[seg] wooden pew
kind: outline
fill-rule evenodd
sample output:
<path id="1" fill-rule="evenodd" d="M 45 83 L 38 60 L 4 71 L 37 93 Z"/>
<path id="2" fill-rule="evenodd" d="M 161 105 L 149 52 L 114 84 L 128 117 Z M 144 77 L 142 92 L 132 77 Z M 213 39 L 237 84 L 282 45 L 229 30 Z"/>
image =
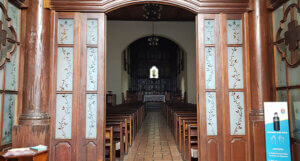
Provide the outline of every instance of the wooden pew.
<path id="1" fill-rule="evenodd" d="M 128 123 L 127 118 L 121 118 L 123 117 L 115 118 L 114 117 L 112 118 L 108 116 L 107 117 L 106 121 L 110 123 L 114 122 L 115 123 L 123 123 L 122 126 L 122 131 L 123 139 L 122 137 L 123 142 L 122 143 L 122 147 L 124 148 L 124 152 L 127 153 L 128 153 L 128 149 L 129 145 L 128 142 L 130 133 L 128 127 Z"/>
<path id="2" fill-rule="evenodd" d="M 189 153 L 188 161 L 191 161 L 193 157 L 194 158 L 198 158 L 198 139 L 197 128 L 197 124 L 189 124 L 188 127 L 188 155 Z"/>
<path id="3" fill-rule="evenodd" d="M 188 137 L 188 127 L 190 124 L 197 125 L 197 118 L 193 119 L 187 119 L 183 120 L 182 127 L 183 127 L 182 142 L 182 156 L 184 160 L 187 160 L 188 158 L 188 144 L 189 146 Z"/>
<path id="4" fill-rule="evenodd" d="M 124 123 L 125 122 L 121 122 L 117 121 L 119 122 L 106 122 L 106 127 L 113 127 L 113 139 L 115 146 L 115 158 L 118 150 L 120 154 L 120 160 L 123 160 L 124 154 L 124 148 L 123 144 L 124 144 L 123 138 L 124 138 L 123 126 L 125 126 Z"/>
<path id="5" fill-rule="evenodd" d="M 105 157 L 110 161 L 115 161 L 115 145 L 113 139 L 113 127 L 106 127 L 105 138 Z"/>
<path id="6" fill-rule="evenodd" d="M 179 120 L 184 117 L 188 117 L 192 118 L 197 117 L 196 113 L 192 112 L 176 112 L 174 115 L 174 128 L 175 140 L 179 145 L 180 147 L 181 145 L 180 139 L 182 130 L 181 127 L 182 122 Z M 179 150 L 181 150 L 180 148 Z"/>
<path id="7" fill-rule="evenodd" d="M 108 107 L 106 112 L 106 126 L 107 128 L 112 127 L 113 129 L 113 139 L 114 148 L 113 152 L 112 152 L 114 156 L 110 161 L 114 161 L 118 153 L 116 152 L 120 152 L 120 159 L 118 160 L 123 160 L 125 153 L 128 153 L 129 145 L 132 145 L 132 142 L 138 130 L 141 126 L 143 120 L 145 116 L 144 106 L 140 105 L 126 104 L 122 104 L 124 105 L 118 105 L 114 107 Z"/>
<path id="8" fill-rule="evenodd" d="M 183 142 L 185 141 L 184 134 L 185 136 L 184 131 L 185 133 L 184 128 L 185 128 L 184 125 L 186 121 L 196 121 L 197 124 L 197 116 L 181 116 L 183 117 L 179 117 L 178 128 L 179 128 L 178 130 L 179 142 L 178 147 L 179 145 L 179 150 L 182 154 L 183 152 L 183 148 L 185 143 Z"/>
<path id="9" fill-rule="evenodd" d="M 165 115 L 167 122 L 167 123 L 171 130 L 174 136 L 177 145 L 180 152 L 181 152 L 183 160 L 189 160 L 189 161 L 198 157 L 198 151 L 197 120 L 196 105 L 186 104 L 173 104 L 171 105 L 165 105 L 163 110 L 163 114 Z"/>

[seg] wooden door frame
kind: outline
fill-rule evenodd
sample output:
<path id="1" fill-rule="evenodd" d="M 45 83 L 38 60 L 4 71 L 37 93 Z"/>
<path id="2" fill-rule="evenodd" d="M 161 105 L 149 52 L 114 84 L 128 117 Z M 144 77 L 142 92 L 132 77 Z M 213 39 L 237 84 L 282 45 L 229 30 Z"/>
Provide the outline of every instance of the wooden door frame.
<path id="1" fill-rule="evenodd" d="M 106 37 L 107 39 L 106 30 L 106 14 L 113 10 L 126 6 L 141 3 L 148 3 L 150 2 L 139 0 L 133 1 L 129 1 L 123 0 L 117 3 L 116 1 L 109 2 L 100 8 L 96 6 L 96 8 L 91 6 L 84 8 L 78 8 L 78 6 L 74 5 L 77 2 L 72 2 L 56 3 L 55 4 L 55 0 L 51 4 L 49 8 L 52 9 L 52 19 L 51 50 L 51 67 L 55 66 L 54 60 L 55 50 L 55 30 L 54 25 L 58 25 L 55 22 L 56 16 L 60 13 L 56 11 L 72 11 L 80 15 L 82 11 L 96 11 L 103 16 L 103 21 L 99 23 L 100 27 L 99 34 L 104 33 L 104 36 L 99 36 L 99 38 L 102 38 L 99 45 L 103 47 L 100 52 L 104 54 L 100 64 L 101 66 L 100 68 L 103 72 L 103 77 L 98 78 L 99 89 L 99 96 L 102 101 L 98 111 L 99 120 L 98 132 L 103 134 L 101 138 L 97 138 L 99 146 L 103 147 L 97 150 L 97 152 L 101 161 L 104 161 L 105 156 L 105 145 L 104 138 L 105 134 L 106 114 L 106 58 Z M 196 50 L 195 52 L 197 61 L 196 62 L 196 82 L 197 92 L 196 96 L 197 104 L 197 116 L 199 124 L 198 127 L 198 133 L 200 138 L 203 132 L 200 132 L 200 123 L 204 121 L 205 117 L 200 115 L 201 108 L 203 109 L 203 105 L 200 106 L 201 103 L 199 99 L 200 93 L 199 80 L 200 82 L 200 73 L 198 58 L 199 60 L 199 55 L 203 55 L 198 42 L 202 38 L 202 34 L 198 31 L 199 23 L 199 18 L 200 12 L 205 13 L 212 13 L 219 14 L 220 11 L 225 11 L 235 12 L 241 14 L 247 11 L 247 7 L 235 8 L 239 4 L 245 7 L 245 3 L 231 3 L 232 7 L 228 7 L 224 8 L 217 4 L 213 4 L 209 7 L 219 6 L 219 9 L 201 9 L 200 5 L 193 2 L 195 1 L 187 1 L 173 0 L 166 2 L 162 0 L 158 0 L 152 3 L 166 4 L 176 6 L 193 12 L 194 13 L 199 14 L 195 16 L 195 22 Z M 55 137 L 55 123 L 53 124 L 55 116 L 55 98 L 56 84 L 55 74 L 56 74 L 55 68 L 51 68 L 51 86 L 50 92 L 52 93 L 50 99 L 51 99 L 50 103 L 52 118 L 51 143 L 53 147 L 54 142 L 53 138 Z M 79 143 L 75 143 L 76 150 L 78 149 Z M 198 139 L 199 148 L 201 148 L 200 139 Z M 201 157 L 201 153 L 198 149 L 198 156 Z M 72 5 L 70 6 L 65 6 L 69 3 Z M 81 7 L 86 5 L 81 3 Z M 245 111 L 245 116 L 249 112 Z M 76 153 L 76 159 L 79 159 Z M 79 117 L 78 113 L 75 117 Z M 219 90 L 218 95 L 221 95 Z M 248 93 L 246 94 L 249 96 L 251 95 Z M 56 151 L 53 148 L 52 151 Z M 81 127 L 76 127 L 77 129 Z M 224 148 L 226 146 L 221 146 Z M 75 98 L 79 98 L 78 96 Z M 247 124 L 244 126 L 248 126 Z M 204 144 L 201 146 L 205 146 Z"/>

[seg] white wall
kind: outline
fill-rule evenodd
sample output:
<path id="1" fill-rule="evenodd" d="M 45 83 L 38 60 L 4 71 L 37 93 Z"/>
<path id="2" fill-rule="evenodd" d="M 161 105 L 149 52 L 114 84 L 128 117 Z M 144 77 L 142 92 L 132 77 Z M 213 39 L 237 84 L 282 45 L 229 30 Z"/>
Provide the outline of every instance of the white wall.
<path id="1" fill-rule="evenodd" d="M 117 94 L 117 104 L 121 103 L 122 82 L 121 84 L 122 76 L 122 62 L 121 56 L 124 49 L 133 42 L 138 39 L 152 34 L 152 23 L 143 21 L 108 21 L 107 24 L 107 91 L 113 91 L 113 93 Z M 196 61 L 195 57 L 196 53 L 195 28 L 195 22 L 155 22 L 154 25 L 155 31 L 155 35 L 161 36 L 169 39 L 173 41 L 183 48 L 187 56 L 187 83 L 188 103 L 196 103 Z"/>

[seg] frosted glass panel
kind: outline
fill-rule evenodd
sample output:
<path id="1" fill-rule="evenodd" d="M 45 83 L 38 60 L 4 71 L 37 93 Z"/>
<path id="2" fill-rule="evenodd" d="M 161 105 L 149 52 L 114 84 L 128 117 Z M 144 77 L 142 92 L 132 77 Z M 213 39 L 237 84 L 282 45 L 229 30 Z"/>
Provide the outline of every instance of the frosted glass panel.
<path id="1" fill-rule="evenodd" d="M 91 139 L 93 139 L 97 137 L 97 94 L 86 94 L 86 138 Z"/>
<path id="2" fill-rule="evenodd" d="M 57 61 L 57 90 L 60 91 L 72 91 L 73 73 L 73 48 L 69 47 L 60 47 L 58 48 Z"/>
<path id="3" fill-rule="evenodd" d="M 55 135 L 56 139 L 71 139 L 72 120 L 72 94 L 57 94 L 56 101 L 56 128 Z"/>
<path id="4" fill-rule="evenodd" d="M 277 101 L 282 102 L 287 102 L 287 91 L 285 90 L 278 90 L 277 93 Z"/>
<path id="5" fill-rule="evenodd" d="M 293 130 L 292 128 L 293 135 L 292 133 L 293 137 L 300 139 L 300 89 L 293 89 L 291 90 L 290 91 L 291 108 L 292 118 L 292 124 Z"/>
<path id="6" fill-rule="evenodd" d="M 206 92 L 206 115 L 207 131 L 207 135 L 217 135 L 217 115 L 216 98 L 216 92 Z"/>
<path id="7" fill-rule="evenodd" d="M 215 26 L 214 28 L 215 22 L 215 20 L 204 20 L 205 36 L 205 44 L 214 44 L 215 42 L 214 37 L 215 33 L 214 35 Z"/>
<path id="8" fill-rule="evenodd" d="M 5 86 L 6 90 L 12 90 L 16 91 L 17 90 L 18 82 L 18 64 L 19 60 L 18 47 L 17 50 L 11 57 L 11 61 L 6 63 L 6 81 Z"/>
<path id="9" fill-rule="evenodd" d="M 74 20 L 72 19 L 59 19 L 58 22 L 58 44 L 73 44 L 73 40 L 74 24 Z"/>
<path id="10" fill-rule="evenodd" d="M 242 44 L 242 20 L 227 20 L 227 43 L 230 44 Z"/>
<path id="11" fill-rule="evenodd" d="M 91 91 L 92 90 L 97 90 L 97 48 L 87 48 L 87 90 Z"/>
<path id="12" fill-rule="evenodd" d="M 20 24 L 19 13 L 20 15 L 19 9 L 10 3 L 8 3 L 8 16 L 12 19 L 11 23 L 12 21 L 12 26 L 13 26 L 15 30 L 17 35 L 17 39 L 19 40 L 19 30 L 20 26 L 19 22 Z"/>
<path id="13" fill-rule="evenodd" d="M 206 83 L 205 81 L 206 89 L 215 89 L 215 48 L 213 47 L 206 47 L 205 50 L 205 77 Z"/>
<path id="14" fill-rule="evenodd" d="M 280 53 L 276 50 L 276 58 L 275 56 L 276 62 L 276 81 L 277 79 L 276 86 L 279 87 L 286 86 L 286 73 L 285 62 L 286 61 L 282 60 Z"/>
<path id="15" fill-rule="evenodd" d="M 98 36 L 98 20 L 88 20 L 87 23 L 87 44 L 97 44 Z"/>
<path id="16" fill-rule="evenodd" d="M 1 69 L 0 72 L 0 90 L 3 90 L 3 78 L 4 80 L 3 75 L 3 70 L 5 69 Z"/>
<path id="17" fill-rule="evenodd" d="M 229 92 L 229 97 L 230 115 L 230 123 L 231 135 L 245 135 L 245 126 L 244 101 L 244 93 L 242 92 Z"/>
<path id="18" fill-rule="evenodd" d="M 12 126 L 14 125 L 16 108 L 17 102 L 17 95 L 13 94 L 5 94 L 4 99 L 4 105 L 3 122 L 2 140 L 2 144 L 6 144 L 11 142 L 12 140 Z"/>
<path id="19" fill-rule="evenodd" d="M 300 85 L 300 65 L 296 66 L 298 67 L 292 68 L 288 68 L 289 74 L 289 86 L 293 86 Z"/>
<path id="20" fill-rule="evenodd" d="M 239 89 L 243 88 L 243 48 L 241 47 L 228 47 L 228 78 L 229 88 L 232 89 Z"/>
<path id="21" fill-rule="evenodd" d="M 280 27 L 280 22 L 283 18 L 283 6 L 280 6 L 280 7 L 276 9 L 273 13 L 275 15 L 273 16 L 274 30 L 276 32 L 272 32 L 274 33 L 274 39 L 276 36 L 277 32 Z"/>

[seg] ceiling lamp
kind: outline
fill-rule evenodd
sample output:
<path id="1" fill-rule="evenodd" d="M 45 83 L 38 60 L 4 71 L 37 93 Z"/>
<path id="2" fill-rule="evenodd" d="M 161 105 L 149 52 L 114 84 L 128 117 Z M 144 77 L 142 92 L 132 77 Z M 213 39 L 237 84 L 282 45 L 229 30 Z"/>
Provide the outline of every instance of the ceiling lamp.
<path id="1" fill-rule="evenodd" d="M 146 20 L 151 21 L 156 21 L 160 19 L 161 17 L 161 13 L 160 13 L 162 9 L 162 5 L 153 3 L 146 3 L 148 4 L 144 4 L 143 8 L 145 12 L 145 14 L 143 15 Z"/>
<path id="2" fill-rule="evenodd" d="M 147 39 L 148 41 L 149 46 L 153 47 L 158 46 L 159 39 L 158 37 L 154 35 L 154 21 L 156 21 L 160 19 L 161 17 L 162 5 L 153 3 L 148 3 L 143 6 L 143 8 L 145 12 L 144 16 L 146 20 L 151 21 L 152 21 L 152 36 L 151 36 Z"/>
<path id="3" fill-rule="evenodd" d="M 149 38 L 148 36 L 148 40 L 147 38 L 149 46 L 153 47 L 158 46 L 159 38 L 160 37 L 155 36 L 154 33 L 154 23 L 152 20 L 152 34 Z"/>

